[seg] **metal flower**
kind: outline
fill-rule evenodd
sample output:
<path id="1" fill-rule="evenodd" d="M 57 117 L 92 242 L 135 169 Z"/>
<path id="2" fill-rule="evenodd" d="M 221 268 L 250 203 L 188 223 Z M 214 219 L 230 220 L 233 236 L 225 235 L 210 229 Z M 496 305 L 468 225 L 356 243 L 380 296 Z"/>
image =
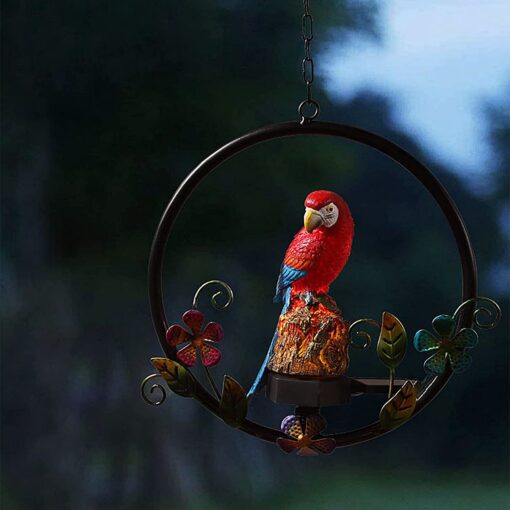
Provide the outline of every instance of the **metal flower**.
<path id="1" fill-rule="evenodd" d="M 188 344 L 177 352 L 176 357 L 181 363 L 187 367 L 191 367 L 196 364 L 198 350 L 202 362 L 205 367 L 210 367 L 215 365 L 221 360 L 221 352 L 210 343 L 220 341 L 223 337 L 223 329 L 218 323 L 210 322 L 203 329 L 204 319 L 204 315 L 195 308 L 184 313 L 182 317 L 183 321 L 190 331 L 185 329 L 179 325 L 173 325 L 169 327 L 166 333 L 166 339 L 169 345 L 175 348 L 178 345 L 189 342 Z"/>
<path id="2" fill-rule="evenodd" d="M 478 336 L 475 330 L 468 328 L 464 328 L 454 335 L 456 325 L 456 321 L 452 316 L 446 315 L 439 315 L 431 322 L 437 335 L 435 335 L 426 330 L 419 330 L 415 335 L 413 344 L 419 352 L 424 352 L 432 350 L 438 350 L 424 362 L 424 368 L 427 373 L 433 375 L 439 375 L 444 372 L 446 365 L 446 360 L 449 360 L 453 372 L 460 373 L 468 369 L 471 363 L 471 355 L 465 351 L 474 347 L 478 344 Z"/>
<path id="3" fill-rule="evenodd" d="M 326 421 L 318 414 L 305 417 L 293 415 L 288 416 L 281 422 L 281 430 L 293 439 L 281 438 L 277 438 L 277 444 L 285 453 L 289 453 L 296 449 L 298 455 L 305 456 L 316 456 L 320 453 L 330 454 L 335 448 L 336 444 L 335 439 L 329 438 L 312 439 L 316 436 L 326 427 Z"/>

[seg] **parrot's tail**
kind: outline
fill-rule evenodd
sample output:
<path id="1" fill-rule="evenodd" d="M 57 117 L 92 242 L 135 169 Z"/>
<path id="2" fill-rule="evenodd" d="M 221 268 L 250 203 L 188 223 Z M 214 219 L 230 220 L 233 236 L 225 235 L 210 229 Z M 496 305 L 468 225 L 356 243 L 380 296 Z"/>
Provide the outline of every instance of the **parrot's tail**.
<path id="1" fill-rule="evenodd" d="M 272 353 L 276 340 L 278 336 L 278 330 L 276 329 L 273 336 L 271 343 L 264 360 L 259 371 L 255 380 L 247 395 L 249 397 L 250 397 L 257 392 L 266 372 L 266 368 Z"/>
<path id="2" fill-rule="evenodd" d="M 255 380 L 247 395 L 249 397 L 250 397 L 259 390 L 259 387 L 264 377 L 266 372 L 266 368 L 272 353 L 275 344 L 278 336 L 278 325 L 272 339 L 271 343 L 264 360 L 259 371 Z M 287 287 L 283 293 L 283 297 L 284 305 L 281 312 L 281 315 L 284 315 L 287 311 L 290 304 L 291 287 Z"/>

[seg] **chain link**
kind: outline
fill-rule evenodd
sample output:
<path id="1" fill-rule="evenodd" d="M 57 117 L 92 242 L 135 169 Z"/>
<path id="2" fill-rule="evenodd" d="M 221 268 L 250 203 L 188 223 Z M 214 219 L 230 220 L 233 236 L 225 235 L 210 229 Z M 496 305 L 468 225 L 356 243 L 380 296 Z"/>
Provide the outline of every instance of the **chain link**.
<path id="1" fill-rule="evenodd" d="M 299 104 L 298 111 L 301 117 L 301 124 L 309 122 L 316 118 L 320 112 L 319 104 L 312 97 L 312 84 L 314 80 L 314 63 L 311 54 L 310 44 L 313 39 L 313 18 L 310 12 L 309 0 L 303 0 L 304 13 L 302 17 L 302 33 L 304 44 L 304 57 L 302 61 L 302 72 L 303 80 L 306 86 L 306 99 Z M 305 110 L 309 112 L 306 114 Z"/>

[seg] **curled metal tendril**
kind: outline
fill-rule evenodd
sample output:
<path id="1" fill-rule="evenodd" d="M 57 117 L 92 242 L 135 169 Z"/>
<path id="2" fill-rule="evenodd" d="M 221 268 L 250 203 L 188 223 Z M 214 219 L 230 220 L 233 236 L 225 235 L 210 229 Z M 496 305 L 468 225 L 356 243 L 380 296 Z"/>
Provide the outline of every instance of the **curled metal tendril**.
<path id="1" fill-rule="evenodd" d="M 148 384 L 155 378 L 161 377 L 160 374 L 155 373 L 148 376 L 143 380 L 140 387 L 142 399 L 147 403 L 153 406 L 158 406 L 162 404 L 166 399 L 167 393 L 165 389 L 161 384 L 157 383 L 153 384 L 148 389 Z M 156 391 L 160 392 L 160 397 L 155 399 L 150 397 Z"/>
<path id="2" fill-rule="evenodd" d="M 351 324 L 348 330 L 349 345 L 356 349 L 365 349 L 369 347 L 372 341 L 371 336 L 368 332 L 364 331 L 354 331 L 355 328 L 361 324 L 371 325 L 379 329 L 381 328 L 380 324 L 376 320 L 370 319 L 360 319 L 356 321 Z M 362 344 L 356 343 L 353 339 L 353 334 L 355 333 L 356 337 L 363 337 L 366 341 Z"/>
<path id="3" fill-rule="evenodd" d="M 502 312 L 500 307 L 497 302 L 489 298 L 488 297 L 478 297 L 469 299 L 461 304 L 454 313 L 453 317 L 456 321 L 461 312 L 467 305 L 481 302 L 491 304 L 490 308 L 482 306 L 478 307 L 474 312 L 473 317 L 474 325 L 481 329 L 491 329 L 497 326 L 501 318 Z M 480 322 L 479 317 L 480 313 L 484 315 L 491 321 L 489 322 Z"/>
<path id="4" fill-rule="evenodd" d="M 210 280 L 201 285 L 197 290 L 194 296 L 192 306 L 195 310 L 197 308 L 198 298 L 203 289 L 204 289 L 210 285 L 220 285 L 223 289 L 216 292 L 212 295 L 211 299 L 211 303 L 212 307 L 218 310 L 223 310 L 230 306 L 234 299 L 234 294 L 232 288 L 226 283 L 220 280 Z M 224 303 L 219 303 L 218 300 L 219 296 L 224 296 L 225 292 L 227 299 Z"/>

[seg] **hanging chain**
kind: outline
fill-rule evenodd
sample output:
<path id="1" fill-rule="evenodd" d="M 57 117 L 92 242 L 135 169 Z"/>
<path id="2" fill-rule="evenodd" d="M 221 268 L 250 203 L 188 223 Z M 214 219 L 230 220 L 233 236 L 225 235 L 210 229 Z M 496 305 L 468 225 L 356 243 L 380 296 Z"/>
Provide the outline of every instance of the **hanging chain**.
<path id="1" fill-rule="evenodd" d="M 301 117 L 301 124 L 312 121 L 319 115 L 320 111 L 319 104 L 312 97 L 312 84 L 314 80 L 314 63 L 311 55 L 310 44 L 313 39 L 313 19 L 310 12 L 309 0 L 303 0 L 304 13 L 302 19 L 302 33 L 304 44 L 304 57 L 302 61 L 302 72 L 303 80 L 306 86 L 307 98 L 298 105 L 298 112 Z"/>

